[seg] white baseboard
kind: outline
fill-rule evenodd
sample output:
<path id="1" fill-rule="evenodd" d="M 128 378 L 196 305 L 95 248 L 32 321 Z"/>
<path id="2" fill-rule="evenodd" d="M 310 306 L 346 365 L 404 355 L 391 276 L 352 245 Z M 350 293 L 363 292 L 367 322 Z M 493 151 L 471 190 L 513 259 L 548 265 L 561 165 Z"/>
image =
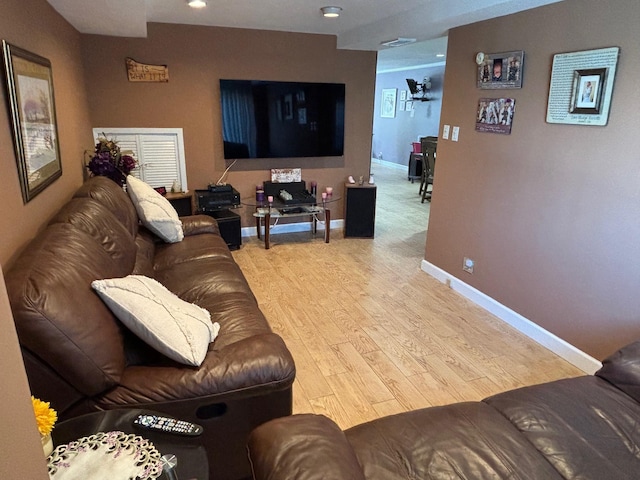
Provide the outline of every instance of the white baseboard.
<path id="1" fill-rule="evenodd" d="M 274 235 L 282 233 L 309 232 L 311 229 L 311 222 L 300 222 L 298 223 L 292 223 L 271 225 L 270 235 Z M 242 237 L 256 237 L 257 235 L 256 226 L 251 227 L 242 227 L 241 232 Z M 330 221 L 330 227 L 332 230 L 337 229 L 342 229 L 344 225 L 344 219 L 338 219 Z M 324 231 L 324 223 L 317 222 L 317 231 Z"/>
<path id="2" fill-rule="evenodd" d="M 441 282 L 447 284 L 453 289 L 468 299 L 499 318 L 519 331 L 564 359 L 586 373 L 591 375 L 603 365 L 599 361 L 509 308 L 501 304 L 487 295 L 425 260 L 422 260 L 421 269 Z"/>
<path id="3" fill-rule="evenodd" d="M 371 161 L 372 163 L 376 163 L 392 168 L 399 170 L 406 170 L 408 169 L 408 165 L 404 165 L 393 162 L 383 160 L 375 158 L 372 157 Z"/>

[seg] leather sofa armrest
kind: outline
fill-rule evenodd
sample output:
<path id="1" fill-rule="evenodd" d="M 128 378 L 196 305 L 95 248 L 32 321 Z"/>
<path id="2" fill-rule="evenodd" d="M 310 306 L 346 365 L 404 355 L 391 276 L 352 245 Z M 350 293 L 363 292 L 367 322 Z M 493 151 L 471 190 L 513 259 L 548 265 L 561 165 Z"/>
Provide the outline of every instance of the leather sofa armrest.
<path id="1" fill-rule="evenodd" d="M 306 414 L 301 414 L 270 421 L 258 427 L 251 433 L 248 443 L 249 458 L 255 480 L 279 480 L 283 479 L 296 480 L 365 480 L 364 474 L 355 454 L 343 431 L 332 421 L 325 416 Z"/>
<path id="2" fill-rule="evenodd" d="M 213 217 L 206 215 L 190 215 L 192 216 L 179 217 L 182 222 L 184 235 L 187 236 L 196 235 L 205 233 L 220 234 L 217 221 Z"/>
<path id="3" fill-rule="evenodd" d="M 636 400 L 640 403 L 640 340 L 626 346 L 614 353 L 604 360 L 602 368 L 597 371 L 596 375 L 604 379 Z"/>

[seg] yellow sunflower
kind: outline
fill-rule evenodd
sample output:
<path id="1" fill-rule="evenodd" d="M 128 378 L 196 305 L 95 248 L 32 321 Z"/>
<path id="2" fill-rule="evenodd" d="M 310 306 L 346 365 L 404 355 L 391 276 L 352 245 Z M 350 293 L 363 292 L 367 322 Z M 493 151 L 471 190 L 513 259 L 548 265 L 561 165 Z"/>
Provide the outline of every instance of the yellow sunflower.
<path id="1" fill-rule="evenodd" d="M 39 432 L 43 436 L 50 434 L 57 419 L 57 412 L 51 408 L 49 402 L 44 402 L 32 396 L 31 398 Z"/>

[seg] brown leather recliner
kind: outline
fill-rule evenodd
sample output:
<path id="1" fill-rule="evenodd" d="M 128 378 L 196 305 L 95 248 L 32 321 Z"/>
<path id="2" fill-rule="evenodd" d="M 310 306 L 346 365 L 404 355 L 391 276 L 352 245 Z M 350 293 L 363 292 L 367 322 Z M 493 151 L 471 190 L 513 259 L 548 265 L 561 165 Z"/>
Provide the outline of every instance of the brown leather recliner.
<path id="1" fill-rule="evenodd" d="M 628 480 L 640 478 L 640 346 L 639 341 L 624 348 L 604 361 L 602 369 L 594 375 L 572 378 L 508 391 L 477 402 L 467 402 L 423 409 L 381 418 L 343 431 L 327 417 L 315 415 L 296 415 L 267 422 L 256 429 L 250 436 L 249 451 L 255 480 L 330 480 L 483 479 L 536 480 L 570 479 L 591 480 Z"/>
<path id="2" fill-rule="evenodd" d="M 86 182 L 19 256 L 6 275 L 6 282 L 32 393 L 51 404 L 63 419 L 98 410 L 145 407 L 205 426 L 201 440 L 207 449 L 212 475 L 217 479 L 237 479 L 250 475 L 245 446 L 248 433 L 262 422 L 291 413 L 291 389 L 295 374 L 294 362 L 282 339 L 272 332 L 240 270 L 219 233 L 215 220 L 207 216 L 182 217 L 185 239 L 177 244 L 165 244 L 139 225 L 136 211 L 127 194 L 115 183 L 103 177 L 95 177 Z M 202 365 L 196 368 L 176 363 L 153 350 L 128 331 L 114 316 L 91 288 L 92 280 L 127 276 L 133 273 L 153 277 L 184 300 L 206 308 L 221 328 Z"/>

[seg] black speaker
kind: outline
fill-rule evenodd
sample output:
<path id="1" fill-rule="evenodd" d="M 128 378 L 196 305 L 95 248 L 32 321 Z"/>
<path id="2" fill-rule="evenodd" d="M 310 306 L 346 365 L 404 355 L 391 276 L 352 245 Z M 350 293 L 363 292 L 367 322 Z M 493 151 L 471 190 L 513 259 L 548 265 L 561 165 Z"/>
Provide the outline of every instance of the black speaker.
<path id="1" fill-rule="evenodd" d="M 375 223 L 376 186 L 366 184 L 361 186 L 356 184 L 346 184 L 345 219 L 345 237 L 374 237 Z"/>
<path id="2" fill-rule="evenodd" d="M 238 249 L 242 245 L 241 234 L 241 219 L 239 215 L 232 211 L 227 209 L 223 209 L 215 211 L 209 211 L 204 213 L 215 218 L 218 224 L 221 235 L 231 250 Z"/>

